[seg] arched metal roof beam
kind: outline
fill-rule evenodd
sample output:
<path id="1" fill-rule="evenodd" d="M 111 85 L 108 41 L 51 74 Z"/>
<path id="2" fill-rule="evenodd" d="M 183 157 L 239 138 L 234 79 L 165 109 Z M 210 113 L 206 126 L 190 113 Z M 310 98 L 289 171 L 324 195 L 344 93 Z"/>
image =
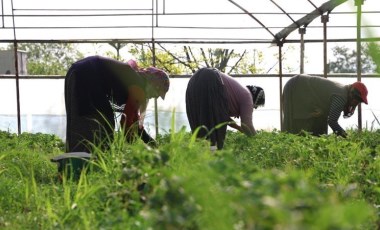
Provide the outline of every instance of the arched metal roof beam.
<path id="1" fill-rule="evenodd" d="M 306 26 L 312 22 L 313 20 L 326 12 L 331 12 L 334 8 L 343 3 L 347 1 L 348 0 L 331 0 L 327 2 L 326 2 L 320 6 L 320 7 L 293 23 L 289 26 L 283 29 L 275 35 L 275 39 L 271 42 L 277 45 L 278 41 L 282 41 L 292 32 L 300 25 Z"/>
<path id="2" fill-rule="evenodd" d="M 318 7 L 310 0 L 306 0 L 316 9 L 318 9 Z"/>
<path id="3" fill-rule="evenodd" d="M 293 21 L 293 23 L 297 24 L 297 22 L 291 17 L 289 13 L 288 13 L 274 1 L 272 0 L 270 0 L 275 6 L 281 10 L 284 14 L 288 16 L 291 21 Z"/>
<path id="4" fill-rule="evenodd" d="M 259 20 L 248 11 L 238 4 L 232 0 L 227 0 L 230 2 L 235 5 L 235 6 L 239 8 L 249 16 L 252 18 L 258 23 L 265 29 L 275 38 L 276 38 L 274 34 Z"/>

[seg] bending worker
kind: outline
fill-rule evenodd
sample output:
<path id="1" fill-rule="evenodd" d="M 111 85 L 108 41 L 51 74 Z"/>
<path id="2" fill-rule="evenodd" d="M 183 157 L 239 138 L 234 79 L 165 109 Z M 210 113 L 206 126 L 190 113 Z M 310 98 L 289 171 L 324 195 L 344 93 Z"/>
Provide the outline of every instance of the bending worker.
<path id="1" fill-rule="evenodd" d="M 283 119 L 284 117 L 283 131 L 296 134 L 300 133 L 303 130 L 317 136 L 327 134 L 329 125 L 334 133 L 341 136 L 346 137 L 346 131 L 339 125 L 338 120 L 342 112 L 345 119 L 352 116 L 358 104 L 362 102 L 368 104 L 367 98 L 368 92 L 366 86 L 360 82 L 356 82 L 352 84 L 346 85 L 341 84 L 322 77 L 305 75 L 296 75 L 289 80 L 284 87 L 283 96 Z"/>
<path id="2" fill-rule="evenodd" d="M 114 108 L 125 105 L 121 123 L 126 133 L 130 130 L 133 125 L 137 126 L 138 133 L 142 135 L 145 142 L 155 141 L 145 131 L 143 125 L 144 115 L 149 99 L 159 97 L 164 98 L 169 88 L 169 77 L 165 72 L 157 68 L 151 67 L 144 69 L 139 69 L 134 61 L 127 63 L 104 57 L 96 56 L 91 56 L 75 62 L 68 71 L 65 80 L 65 101 L 67 117 L 66 144 L 66 152 L 91 152 L 91 145 L 99 145 L 103 147 L 107 146 L 112 139 L 115 126 L 115 121 Z"/>
<path id="3" fill-rule="evenodd" d="M 192 132 L 198 131 L 197 137 L 205 137 L 211 141 L 211 150 L 218 149 L 222 149 L 226 135 L 227 125 L 244 133 L 249 136 L 255 135 L 256 131 L 252 122 L 252 117 L 253 109 L 265 105 L 265 94 L 262 88 L 255 86 L 243 86 L 236 80 L 230 76 L 215 69 L 207 68 L 201 68 L 189 80 L 186 92 L 186 109 L 187 115 Z M 241 125 L 239 125 L 232 120 L 231 117 L 240 117 Z"/>

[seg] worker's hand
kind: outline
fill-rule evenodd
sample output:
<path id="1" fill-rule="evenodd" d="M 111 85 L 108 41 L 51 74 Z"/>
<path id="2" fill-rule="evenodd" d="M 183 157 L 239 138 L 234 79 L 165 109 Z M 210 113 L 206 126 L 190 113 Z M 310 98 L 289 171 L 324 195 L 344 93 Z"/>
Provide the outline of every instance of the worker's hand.
<path id="1" fill-rule="evenodd" d="M 347 137 L 347 133 L 343 130 L 339 131 L 336 131 L 335 134 L 344 138 L 345 138 Z"/>
<path id="2" fill-rule="evenodd" d="M 145 127 L 139 127 L 138 132 L 138 134 L 140 137 L 144 142 L 145 143 L 151 146 L 152 147 L 157 147 L 158 145 L 156 141 L 148 134 L 144 128 Z"/>

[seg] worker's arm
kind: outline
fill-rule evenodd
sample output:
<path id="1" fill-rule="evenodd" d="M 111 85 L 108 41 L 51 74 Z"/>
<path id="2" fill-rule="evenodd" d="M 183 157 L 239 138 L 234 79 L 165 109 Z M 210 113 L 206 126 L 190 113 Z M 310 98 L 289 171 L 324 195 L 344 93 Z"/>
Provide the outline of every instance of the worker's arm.
<path id="1" fill-rule="evenodd" d="M 344 129 L 339 125 L 338 121 L 342 111 L 344 110 L 345 103 L 346 103 L 344 99 L 342 97 L 335 95 L 333 95 L 331 99 L 331 104 L 329 110 L 328 121 L 327 121 L 329 126 L 330 126 L 334 133 L 340 136 L 344 137 L 348 136 L 347 135 Z"/>

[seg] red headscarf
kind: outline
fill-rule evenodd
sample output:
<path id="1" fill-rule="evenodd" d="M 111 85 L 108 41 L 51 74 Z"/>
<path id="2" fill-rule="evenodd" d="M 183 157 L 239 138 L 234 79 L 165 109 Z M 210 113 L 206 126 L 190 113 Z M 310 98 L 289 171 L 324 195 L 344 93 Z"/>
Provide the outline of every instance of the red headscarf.
<path id="1" fill-rule="evenodd" d="M 357 92 L 353 92 L 360 98 L 361 98 L 362 102 L 365 102 L 363 103 L 368 104 L 367 98 L 368 92 L 368 91 L 365 85 L 361 82 L 356 82 L 352 84 L 352 88 Z"/>
<path id="2" fill-rule="evenodd" d="M 368 104 L 367 95 L 368 95 L 368 91 L 365 85 L 361 82 L 356 82 L 351 85 L 351 87 L 352 93 L 354 97 L 360 101 L 365 102 L 363 103 Z M 357 106 L 353 106 L 348 102 L 345 107 L 343 112 L 343 116 L 344 118 L 348 118 L 352 116 L 354 113 Z"/>

